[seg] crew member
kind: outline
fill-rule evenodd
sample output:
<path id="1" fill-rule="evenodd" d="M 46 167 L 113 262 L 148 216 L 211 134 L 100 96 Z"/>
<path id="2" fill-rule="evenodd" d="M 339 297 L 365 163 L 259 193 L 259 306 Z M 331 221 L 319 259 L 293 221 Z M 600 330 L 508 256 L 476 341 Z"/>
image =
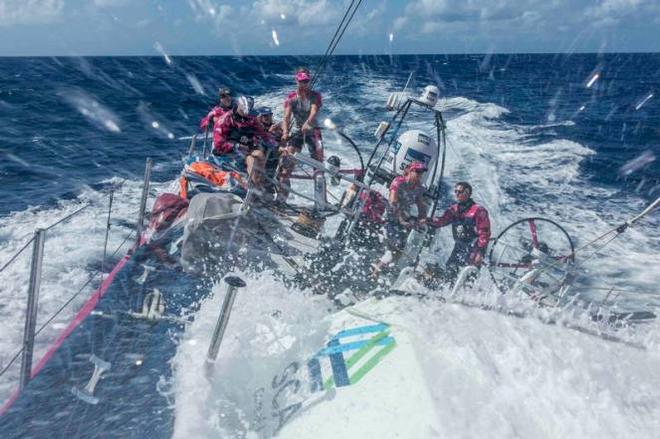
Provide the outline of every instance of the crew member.
<path id="1" fill-rule="evenodd" d="M 275 143 L 271 135 L 264 130 L 252 113 L 254 100 L 250 97 L 242 96 L 237 99 L 235 107 L 230 111 L 223 114 L 215 124 L 213 137 L 214 145 L 213 154 L 220 157 L 220 161 L 225 168 L 242 172 L 247 171 L 253 184 L 261 185 L 266 156 L 266 150 Z"/>
<path id="2" fill-rule="evenodd" d="M 322 98 L 319 92 L 312 90 L 310 81 L 311 77 L 308 69 L 301 67 L 296 71 L 295 78 L 297 85 L 297 89 L 288 95 L 284 103 L 284 120 L 282 126 L 282 140 L 286 141 L 291 138 L 292 143 L 301 151 L 303 145 L 307 145 L 313 158 L 319 161 L 323 161 L 323 149 L 321 131 L 317 123 L 317 116 L 322 104 Z M 290 130 L 293 117 L 296 127 L 298 131 L 295 136 L 290 136 Z"/>
<path id="3" fill-rule="evenodd" d="M 373 266 L 372 276 L 377 277 L 384 267 L 397 261 L 405 247 L 408 234 L 411 229 L 425 222 L 426 212 L 426 206 L 423 199 L 424 187 L 422 183 L 422 176 L 428 169 L 422 162 L 412 162 L 405 169 L 403 175 L 395 177 L 390 185 L 389 194 L 389 204 L 385 226 L 387 249 L 386 253 Z M 417 209 L 417 217 L 413 216 L 411 209 L 415 205 Z"/>
<path id="4" fill-rule="evenodd" d="M 231 90 L 227 88 L 219 88 L 219 104 L 212 109 L 200 122 L 200 126 L 202 130 L 206 130 L 208 126 L 213 127 L 215 122 L 226 112 L 231 110 L 234 105 Z"/>
<path id="5" fill-rule="evenodd" d="M 457 202 L 449 207 L 442 216 L 432 218 L 426 223 L 433 227 L 442 227 L 452 225 L 452 232 L 455 243 L 452 253 L 446 263 L 446 278 L 453 281 L 457 276 L 460 269 L 468 265 L 479 267 L 482 265 L 491 234 L 489 215 L 486 209 L 472 200 L 472 186 L 466 182 L 460 182 L 455 185 L 454 192 Z"/>

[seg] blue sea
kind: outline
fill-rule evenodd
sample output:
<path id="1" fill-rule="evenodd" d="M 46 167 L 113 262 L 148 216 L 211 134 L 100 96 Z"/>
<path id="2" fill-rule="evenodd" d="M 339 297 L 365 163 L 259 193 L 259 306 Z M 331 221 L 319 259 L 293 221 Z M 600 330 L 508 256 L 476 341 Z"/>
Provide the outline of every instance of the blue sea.
<path id="1" fill-rule="evenodd" d="M 162 57 L 97 57 L 89 58 L 0 58 L 0 174 L 2 178 L 0 216 L 35 206 L 46 207 L 63 198 L 76 196 L 83 185 L 94 185 L 110 177 L 126 177 L 141 174 L 146 156 L 164 164 L 156 179 L 172 178 L 183 144 L 175 139 L 196 132 L 198 119 L 215 103 L 218 86 L 227 86 L 240 93 L 258 96 L 292 87 L 291 72 L 298 65 L 316 66 L 320 58 L 274 57 L 170 57 L 171 65 Z M 379 119 L 375 111 L 390 92 L 402 87 L 413 70 L 417 84 L 436 83 L 447 97 L 462 97 L 482 103 L 493 103 L 508 110 L 499 120 L 500 124 L 524 127 L 553 126 L 549 129 L 539 129 L 527 136 L 525 142 L 542 142 L 550 137 L 571 140 L 596 152 L 580 163 L 580 172 L 593 183 L 649 199 L 660 192 L 660 159 L 626 172 L 620 169 L 628 162 L 645 154 L 647 158 L 660 154 L 660 54 L 565 54 L 531 55 L 334 56 L 317 87 L 326 95 L 324 105 L 367 151 L 372 129 Z M 365 84 L 386 83 L 380 94 L 361 94 Z M 596 73 L 600 75 L 590 87 L 586 86 Z M 103 124 L 110 119 L 111 128 Z"/>
<path id="2" fill-rule="evenodd" d="M 429 83 L 441 88 L 439 104 L 447 122 L 447 187 L 461 179 L 473 183 L 475 200 L 489 209 L 494 236 L 521 217 L 545 217 L 563 226 L 579 248 L 637 214 L 660 194 L 660 54 L 570 54 L 519 54 L 363 56 L 333 56 L 315 87 L 324 95 L 321 119 L 328 119 L 356 142 L 364 155 L 372 151 L 374 129 L 392 115 L 384 109 L 388 94 L 402 90 L 412 72 L 411 91 L 416 93 Z M 36 228 L 45 227 L 82 208 L 86 210 L 48 232 L 38 323 L 64 308 L 37 339 L 36 356 L 40 356 L 99 283 L 84 284 L 102 264 L 106 273 L 126 250 L 136 220 L 146 158 L 154 159 L 153 193 L 164 190 L 177 179 L 192 135 L 199 133 L 199 121 L 217 101 L 218 88 L 228 87 L 273 108 L 276 120 L 282 118 L 284 96 L 294 88 L 293 73 L 297 66 L 317 67 L 321 57 L 61 57 L 53 58 L 0 58 L 0 267 L 27 243 Z M 638 225 L 605 246 L 576 254 L 589 276 L 583 291 L 585 299 L 620 310 L 658 310 L 660 306 L 660 211 L 656 211 Z M 21 346 L 30 250 L 0 273 L 0 366 L 4 366 Z M 616 414 L 634 406 L 623 387 L 603 413 Z M 251 291 L 268 297 L 259 314 L 272 315 L 265 304 L 282 307 L 271 295 L 287 293 L 269 277 L 269 291 Z M 549 393 L 539 402 L 559 413 L 574 400 L 569 392 L 556 402 Z M 607 351 L 578 338 L 566 354 Z M 16 370 L 0 378 L 0 401 L 5 399 L 15 384 Z M 103 255 L 110 189 L 115 191 L 106 261 Z M 441 240 L 440 259 L 447 257 L 452 246 L 449 233 Z M 537 384 L 530 378 L 515 399 L 523 400 Z M 307 299 L 290 299 L 291 308 L 306 313 Z M 656 360 L 640 357 L 640 370 L 655 370 Z M 491 328 L 474 322 L 473 330 L 488 339 Z M 636 342 L 650 338 L 657 329 L 633 334 Z M 522 333 L 503 324 L 513 344 Z M 251 313 L 243 309 L 243 326 L 252 329 Z M 343 148 L 327 135 L 326 149 Z M 586 381 L 599 383 L 599 371 L 592 371 Z M 305 332 L 304 325 L 294 318 L 291 327 Z M 413 121 L 403 128 L 430 128 Z M 210 323 L 215 317 L 217 307 L 203 318 Z M 551 342 L 557 334 L 536 333 Z M 79 296 L 70 301 L 71 294 L 86 284 Z M 657 340 L 649 345 L 657 352 Z M 599 361 L 608 363 L 605 353 Z"/>

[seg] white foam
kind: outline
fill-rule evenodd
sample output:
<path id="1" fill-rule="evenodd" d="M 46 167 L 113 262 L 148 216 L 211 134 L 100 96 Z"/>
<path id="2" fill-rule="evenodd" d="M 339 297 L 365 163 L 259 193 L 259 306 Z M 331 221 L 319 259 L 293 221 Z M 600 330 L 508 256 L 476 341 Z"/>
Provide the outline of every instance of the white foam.
<path id="1" fill-rule="evenodd" d="M 653 437 L 658 428 L 658 367 L 660 363 L 657 323 L 639 329 L 634 340 L 644 339 L 647 352 L 604 341 L 558 325 L 548 326 L 533 315 L 519 319 L 456 304 L 423 303 L 402 299 L 390 299 L 370 310 L 416 334 L 426 382 L 435 399 L 439 423 L 444 428 L 439 437 Z M 289 359 L 305 359 L 326 341 L 328 302 L 323 298 L 288 289 L 268 272 L 248 278 L 249 287 L 239 293 L 218 361 L 207 371 L 205 356 L 222 298 L 223 286 L 215 286 L 213 296 L 205 301 L 180 345 L 173 363 L 174 374 L 169 384 L 176 403 L 175 437 L 243 437 L 251 432 L 246 410 L 257 387 L 267 384 Z M 580 245 L 644 207 L 642 199 L 594 184 L 581 174 L 580 162 L 595 154 L 588 147 L 562 138 L 537 143 L 529 129 L 504 123 L 500 118 L 509 111 L 497 105 L 459 97 L 444 99 L 441 105 L 466 112 L 448 122 L 449 147 L 447 181 L 467 180 L 474 184 L 476 200 L 489 208 L 495 233 L 511 222 L 525 216 L 547 216 L 565 225 Z M 101 193 L 87 188 L 75 200 L 63 201 L 55 208 L 32 208 L 0 219 L 0 261 L 5 261 L 29 238 L 34 228 L 49 224 L 90 200 L 99 202 L 76 219 L 53 231 L 47 242 L 40 316 L 52 314 L 90 274 L 89 264 L 98 263 L 102 249 L 106 207 Z M 656 289 L 660 279 L 652 267 L 660 266 L 657 219 L 651 219 L 616 241 L 588 267 L 593 278 L 624 288 Z M 0 350 L 3 362 L 20 347 L 29 259 L 25 255 L 1 275 L 0 292 L 4 299 L 0 314 Z M 371 132 L 377 121 L 361 120 L 362 111 L 328 92 L 323 117 L 353 121 L 350 130 Z M 133 224 L 136 215 L 140 188 L 139 182 L 128 182 L 119 193 L 114 216 Z M 393 88 L 387 79 L 369 76 L 360 85 L 361 95 L 370 111 L 380 107 L 386 89 Z M 47 329 L 37 345 L 37 357 L 89 293 L 90 287 Z M 273 106 L 277 120 L 282 116 L 284 89 L 258 97 L 258 103 Z M 5 395 L 17 377 L 17 369 L 0 380 L 0 396 Z M 118 225 L 108 247 L 114 249 L 130 231 Z M 446 257 L 452 241 L 448 231 L 443 231 L 437 243 Z M 566 313 L 560 317 L 569 322 L 582 322 L 585 316 Z M 498 301 L 491 285 L 482 301 Z M 144 124 L 157 120 L 143 107 Z M 642 297 L 644 301 L 657 300 L 657 292 Z M 76 248 L 69 243 L 71 237 L 85 245 Z"/>
<path id="2" fill-rule="evenodd" d="M 225 292 L 225 285 L 215 285 L 213 295 L 204 302 L 193 323 L 187 330 L 173 362 L 174 372 L 172 384 L 177 408 L 174 437 L 233 437 L 239 429 L 246 430 L 245 413 L 242 409 L 252 405 L 253 391 L 265 384 L 264 378 L 272 379 L 272 372 L 284 366 L 283 362 L 291 350 L 296 356 L 310 347 L 300 346 L 300 336 L 309 337 L 317 332 L 322 340 L 324 327 L 318 324 L 329 307 L 327 300 L 318 296 L 314 297 L 295 290 L 289 290 L 270 274 L 262 273 L 258 278 L 245 278 L 249 286 L 238 293 L 217 361 L 209 367 L 206 362 L 206 355 Z"/>
<path id="3" fill-rule="evenodd" d="M 596 334 L 604 328 L 590 321 L 580 306 L 568 311 L 539 309 L 524 298 L 502 298 L 483 275 L 480 280 L 485 296 L 463 296 L 452 299 L 478 308 L 482 304 L 514 310 L 528 317 L 518 318 L 457 304 L 424 303 L 403 299 L 385 300 L 380 318 L 393 321 L 415 335 L 427 385 L 436 402 L 436 423 L 444 428 L 422 437 L 560 437 L 573 434 L 584 437 L 654 436 L 658 398 L 654 391 L 659 383 L 654 371 L 660 364 L 657 337 L 651 337 L 657 324 L 634 333 L 617 332 L 638 341 L 643 339 L 649 351 L 605 341 L 570 328 L 582 325 Z M 616 194 L 613 190 L 595 186 L 581 176 L 579 162 L 595 153 L 578 143 L 559 138 L 533 146 L 528 129 L 504 125 L 499 119 L 507 110 L 495 105 L 459 98 L 447 102 L 469 112 L 449 122 L 451 149 L 447 180 L 468 179 L 477 187 L 477 200 L 490 209 L 496 231 L 522 216 L 546 215 L 565 223 L 572 234 L 593 236 L 594 230 L 626 218 L 631 202 L 640 207 L 642 200 Z M 290 359 L 304 359 L 325 341 L 320 338 L 327 325 L 319 320 L 297 319 L 301 297 L 285 293 L 269 275 L 263 274 L 249 284 L 245 296 L 257 298 L 237 305 L 244 316 L 254 310 L 249 319 L 232 318 L 232 335 L 221 351 L 222 366 L 215 366 L 216 377 L 208 378 L 203 370 L 203 360 L 220 301 L 219 297 L 204 304 L 187 338 L 207 337 L 201 344 L 182 343 L 175 361 L 174 390 L 177 410 L 175 437 L 257 437 L 250 424 L 249 414 L 255 405 L 251 397 L 259 386 L 267 385 Z M 250 338 L 268 315 L 261 310 L 264 299 L 267 307 L 291 311 L 291 318 L 283 320 L 267 343 L 251 344 L 236 339 Z M 627 276 L 642 284 L 637 257 L 653 256 L 653 248 L 643 248 L 644 236 L 634 235 L 619 250 L 632 260 Z M 314 419 L 313 408 L 305 416 L 310 431 L 323 438 L 326 419 Z M 392 398 L 392 388 L 365 396 L 385 404 L 397 404 L 401 399 Z M 353 416 L 361 416 L 357 405 L 346 404 L 354 409 L 332 414 L 348 427 Z M 371 432 L 346 429 L 342 437 L 363 437 Z M 323 304 L 311 304 L 308 311 L 316 316 L 323 314 Z M 360 111 L 344 106 L 350 120 L 359 120 Z M 451 239 L 446 232 L 438 242 L 450 249 Z M 609 266 L 601 263 L 598 273 L 607 274 Z M 278 336 L 286 342 L 272 350 Z M 638 393 L 636 382 L 644 383 L 643 391 Z M 383 96 L 372 88 L 373 99 Z M 560 322 L 550 326 L 542 322 L 550 320 Z M 600 219 L 602 214 L 616 218 Z"/>
<path id="4" fill-rule="evenodd" d="M 514 220 L 532 216 L 542 216 L 556 221 L 566 228 L 579 247 L 616 226 L 643 209 L 645 202 L 637 196 L 620 192 L 614 188 L 596 185 L 581 173 L 581 162 L 594 155 L 594 151 L 583 145 L 569 140 L 558 138 L 536 142 L 527 129 L 507 124 L 498 119 L 506 110 L 493 104 L 484 104 L 464 98 L 447 99 L 447 106 L 470 111 L 448 122 L 448 181 L 468 180 L 475 187 L 475 199 L 489 209 L 495 235 Z M 603 289 L 582 291 L 586 296 L 598 300 L 603 298 L 610 287 L 644 293 L 637 295 L 636 305 L 648 302 L 660 304 L 660 276 L 648 267 L 660 264 L 657 219 L 650 218 L 643 224 L 616 240 L 585 265 L 593 284 Z M 579 263 L 585 254 L 578 253 L 576 257 Z M 626 301 L 636 298 L 628 295 Z"/>
<path id="5" fill-rule="evenodd" d="M 14 212 L 0 219 L 0 260 L 3 265 L 31 238 L 35 229 L 47 227 L 87 204 L 92 204 L 76 216 L 46 232 L 37 324 L 37 329 L 83 286 L 91 274 L 101 266 L 108 208 L 108 194 L 86 187 L 75 199 L 60 201 L 57 206 L 46 208 L 32 207 L 20 212 Z M 18 259 L 0 274 L 0 295 L 3 299 L 0 309 L 0 365 L 5 366 L 22 345 L 30 261 L 32 250 L 30 245 Z M 106 273 L 119 258 L 124 255 L 131 243 L 125 244 L 115 257 L 109 257 L 131 232 L 131 224 L 136 223 L 141 187 L 141 182 L 127 181 L 116 190 L 112 212 L 112 224 L 108 242 L 108 257 L 105 268 Z M 34 365 L 100 282 L 98 276 L 43 331 L 35 340 Z M 8 392 L 16 385 L 20 363 L 20 358 L 0 380 L 0 401 L 8 396 Z M 118 178 L 104 183 L 120 184 Z"/>
<path id="6" fill-rule="evenodd" d="M 421 302 L 412 298 L 393 298 L 358 305 L 358 311 L 372 318 L 390 323 L 394 338 L 403 331 L 413 343 L 416 358 L 403 363 L 422 365 L 407 372 L 417 374 L 400 381 L 396 370 L 388 373 L 387 368 L 402 362 L 385 359 L 379 365 L 378 382 L 371 382 L 369 377 L 347 388 L 338 388 L 332 399 L 309 408 L 282 431 L 282 437 L 292 437 L 291 432 L 314 431 L 316 437 L 362 437 L 387 425 L 392 434 L 409 429 L 405 420 L 419 413 L 419 407 L 412 403 L 405 404 L 409 381 L 422 384 L 434 407 L 423 421 L 430 429 L 420 427 L 417 437 L 530 437 L 549 438 L 570 436 L 611 438 L 626 437 L 652 437 L 657 428 L 658 394 L 660 357 L 658 339 L 645 350 L 623 344 L 616 344 L 559 325 L 548 325 L 532 314 L 545 312 L 526 303 L 530 315 L 526 318 L 514 318 L 506 314 L 478 309 L 479 304 L 497 303 L 502 296 L 489 294 L 483 297 L 454 298 L 476 306 L 434 301 Z M 269 386 L 290 361 L 304 361 L 328 341 L 333 318 L 322 318 L 326 304 L 297 292 L 288 292 L 267 273 L 248 281 L 248 286 L 239 296 L 217 361 L 209 374 L 204 361 L 212 329 L 219 312 L 222 288 L 216 287 L 216 296 L 204 303 L 174 359 L 173 391 L 176 403 L 175 437 L 260 437 L 255 430 L 254 416 L 258 389 Z M 398 418 L 375 424 L 365 422 L 375 414 L 365 412 L 368 406 L 379 413 L 396 412 Z M 577 317 L 570 312 L 552 311 L 556 320 L 575 321 Z M 270 401 L 262 401 L 268 414 Z M 338 422 L 327 425 L 329 415 Z M 325 404 L 333 408 L 329 414 Z"/>

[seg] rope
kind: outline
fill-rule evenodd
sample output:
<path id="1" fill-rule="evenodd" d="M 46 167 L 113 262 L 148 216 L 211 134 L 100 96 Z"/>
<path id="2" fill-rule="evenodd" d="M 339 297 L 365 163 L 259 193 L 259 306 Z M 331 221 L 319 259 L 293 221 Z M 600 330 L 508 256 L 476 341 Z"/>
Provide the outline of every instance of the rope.
<path id="1" fill-rule="evenodd" d="M 46 226 L 45 230 L 50 230 L 60 224 L 67 221 L 75 216 L 84 210 L 93 205 L 94 204 L 90 202 L 68 215 L 47 227 Z M 29 241 L 25 243 L 23 247 L 16 252 L 10 259 L 10 260 L 3 265 L 0 269 L 0 273 L 5 270 L 8 266 L 12 264 L 19 255 L 35 240 L 33 236 Z M 126 181 L 126 179 L 122 179 L 124 180 L 114 186 L 111 190 L 111 197 L 115 190 L 121 188 Z"/>
<path id="2" fill-rule="evenodd" d="M 76 215 L 92 205 L 92 203 L 88 203 L 72 213 L 68 215 L 56 222 L 46 228 L 45 230 L 49 230 L 62 223 L 70 219 Z"/>
<path id="3" fill-rule="evenodd" d="M 98 270 L 92 273 L 88 279 L 73 296 L 68 299 L 57 311 L 48 318 L 46 322 L 41 325 L 39 329 L 35 333 L 35 337 L 41 333 L 44 328 L 48 325 L 69 305 L 91 282 L 101 271 Z"/>
<path id="4" fill-rule="evenodd" d="M 91 206 L 93 203 L 89 203 L 70 214 L 56 222 L 45 228 L 45 230 L 49 230 L 62 223 L 73 217 L 85 209 Z M 8 262 L 3 265 L 0 269 L 0 273 L 6 269 L 10 264 L 14 262 L 19 255 L 34 241 L 34 237 L 27 242 L 12 256 Z"/>
<path id="5" fill-rule="evenodd" d="M 60 307 L 35 333 L 35 337 L 40 334 L 43 330 L 47 326 L 79 295 L 100 272 L 98 268 L 94 273 L 92 273 L 88 279 L 79 290 Z M 18 351 L 0 372 L 0 377 L 4 375 L 7 371 L 19 357 L 23 352 L 24 348 L 18 349 Z M 117 248 L 112 255 L 113 258 L 123 246 L 133 235 L 134 231 L 132 231 Z"/>
<path id="6" fill-rule="evenodd" d="M 619 236 L 620 236 L 620 232 L 616 234 L 602 244 L 594 249 L 590 255 L 586 256 L 582 261 L 581 260 L 579 265 L 582 265 L 587 261 L 591 259 L 607 246 L 615 239 Z M 602 238 L 603 237 L 599 238 L 589 245 L 591 245 L 596 242 L 602 239 Z M 584 249 L 585 245 L 580 249 Z"/>
<path id="7" fill-rule="evenodd" d="M 33 237 L 17 252 L 11 257 L 11 259 L 0 268 L 0 273 L 6 269 L 11 263 L 13 263 L 16 258 L 34 241 L 34 237 Z"/>
<path id="8" fill-rule="evenodd" d="M 363 0 L 358 0 L 356 5 L 356 0 L 352 0 L 343 17 L 320 63 L 311 82 L 313 86 L 325 69 L 329 58 L 334 52 L 338 44 L 353 18 L 362 1 Z"/>
<path id="9" fill-rule="evenodd" d="M 0 371 L 0 377 L 4 375 L 4 374 L 13 364 L 19 357 L 22 353 L 23 352 L 23 348 L 21 348 L 12 358 L 3 369 L 4 370 Z"/>
<path id="10" fill-rule="evenodd" d="M 576 249 L 575 252 L 581 251 L 590 246 L 603 239 L 610 234 L 616 232 L 619 227 L 619 226 L 616 227 L 606 232 Z M 618 234 L 614 236 L 618 236 Z M 609 243 L 611 240 L 607 242 Z"/>

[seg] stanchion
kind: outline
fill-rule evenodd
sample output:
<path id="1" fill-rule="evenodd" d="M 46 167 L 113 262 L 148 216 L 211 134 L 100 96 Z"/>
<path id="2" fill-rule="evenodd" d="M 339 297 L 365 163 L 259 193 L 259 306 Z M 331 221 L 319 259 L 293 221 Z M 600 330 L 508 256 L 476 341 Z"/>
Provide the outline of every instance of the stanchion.
<path id="1" fill-rule="evenodd" d="M 32 361 L 38 305 L 38 299 L 41 280 L 41 273 L 46 233 L 46 229 L 38 229 L 35 233 L 28 291 L 28 302 L 25 323 L 20 379 L 20 389 L 24 388 L 29 382 L 31 377 Z"/>
<path id="2" fill-rule="evenodd" d="M 148 197 L 150 185 L 150 180 L 152 165 L 152 158 L 147 158 L 146 162 L 144 178 L 142 194 L 141 198 L 139 215 L 136 229 L 137 233 L 137 244 L 139 245 L 144 225 L 144 219 L 146 207 L 146 202 Z"/>

